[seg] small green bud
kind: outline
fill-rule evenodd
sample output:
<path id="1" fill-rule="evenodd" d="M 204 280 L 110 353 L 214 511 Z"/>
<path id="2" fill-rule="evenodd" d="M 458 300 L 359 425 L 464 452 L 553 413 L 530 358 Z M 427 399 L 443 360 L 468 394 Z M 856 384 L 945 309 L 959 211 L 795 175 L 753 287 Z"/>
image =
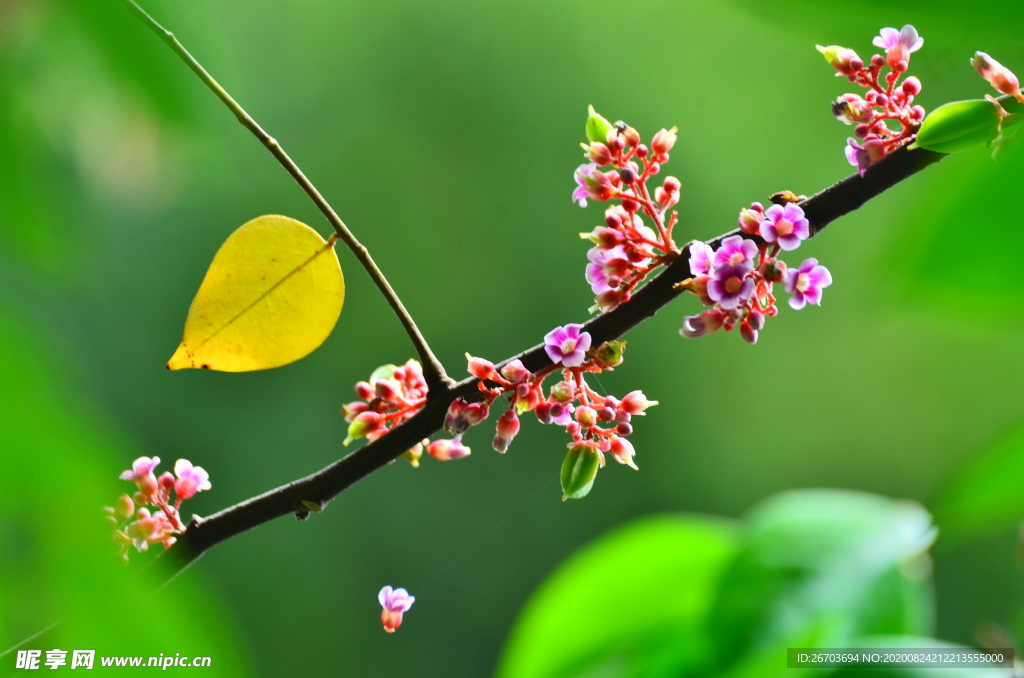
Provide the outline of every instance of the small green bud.
<path id="1" fill-rule="evenodd" d="M 614 130 L 614 126 L 605 118 L 596 112 L 591 104 L 588 110 L 588 118 L 586 124 L 586 133 L 587 137 L 590 142 L 599 142 L 603 144 L 608 142 L 608 132 Z"/>
<path id="2" fill-rule="evenodd" d="M 301 503 L 305 510 L 315 513 L 321 512 L 323 508 L 319 502 L 315 502 L 308 500 L 301 500 Z"/>
<path id="3" fill-rule="evenodd" d="M 983 99 L 953 102 L 943 105 L 933 111 L 924 119 L 912 148 L 918 147 L 941 153 L 952 153 L 987 144 L 995 140 L 1000 134 L 1002 118 L 998 107 L 993 102 Z"/>
<path id="4" fill-rule="evenodd" d="M 368 380 L 371 385 L 378 381 L 391 378 L 397 369 L 397 366 L 392 364 L 386 364 L 376 368 L 373 372 Z"/>
<path id="5" fill-rule="evenodd" d="M 623 363 L 623 356 L 626 344 L 625 340 L 608 341 L 601 344 L 597 349 L 595 353 L 595 360 L 599 366 L 606 369 L 611 369 Z"/>
<path id="6" fill-rule="evenodd" d="M 571 498 L 576 499 L 584 497 L 589 493 L 592 487 L 601 463 L 601 456 L 595 443 L 587 441 L 572 444 L 564 460 L 560 476 L 563 493 L 562 501 Z"/>

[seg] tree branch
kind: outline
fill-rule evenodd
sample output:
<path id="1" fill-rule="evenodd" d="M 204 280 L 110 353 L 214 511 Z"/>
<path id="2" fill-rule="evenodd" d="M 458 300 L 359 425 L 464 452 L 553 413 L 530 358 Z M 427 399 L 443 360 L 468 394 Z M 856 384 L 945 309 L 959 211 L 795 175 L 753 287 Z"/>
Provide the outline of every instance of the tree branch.
<path id="1" fill-rule="evenodd" d="M 326 200 L 274 138 L 252 119 L 249 115 L 185 48 L 170 30 L 166 29 L 132 0 L 123 0 L 124 4 L 151 30 L 175 52 L 178 56 L 228 108 L 242 125 L 250 131 L 274 156 L 305 192 L 331 225 L 340 239 L 346 244 L 362 265 L 385 298 L 400 321 L 414 346 L 424 370 L 424 377 L 431 391 L 438 391 L 451 386 L 454 382 L 449 378 L 402 302 L 372 258 L 366 247 L 359 242 Z"/>
<path id="2" fill-rule="evenodd" d="M 470 398 L 478 393 L 475 378 L 469 378 L 434 394 L 417 414 L 384 436 L 317 472 L 223 510 L 206 518 L 194 518 L 177 542 L 165 555 L 171 560 L 174 571 L 179 572 L 217 543 L 276 518 L 292 513 L 303 519 L 353 484 L 396 459 L 415 444 L 440 429 L 449 403 L 458 396 Z M 834 220 L 854 210 L 898 183 L 945 157 L 941 154 L 921 149 L 909 150 L 903 148 L 871 166 L 863 176 L 852 175 L 801 203 L 814 237 Z M 674 285 L 690 277 L 688 246 L 682 254 L 624 304 L 587 322 L 584 329 L 593 336 L 593 345 L 619 338 L 684 292 Z M 502 365 L 518 357 L 532 373 L 551 364 L 542 344 L 502 361 Z M 707 241 L 708 246 L 718 247 L 724 238 L 735 235 L 761 242 L 760 238 L 734 230 Z"/>

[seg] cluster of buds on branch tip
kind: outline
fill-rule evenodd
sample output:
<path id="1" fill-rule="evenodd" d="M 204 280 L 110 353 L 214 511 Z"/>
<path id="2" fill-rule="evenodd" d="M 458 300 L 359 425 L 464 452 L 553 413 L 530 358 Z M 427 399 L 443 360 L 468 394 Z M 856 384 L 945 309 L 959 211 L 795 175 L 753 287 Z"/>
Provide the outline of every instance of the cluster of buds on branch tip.
<path id="1" fill-rule="evenodd" d="M 647 184 L 650 179 L 660 173 L 677 138 L 677 128 L 663 129 L 654 135 L 649 145 L 642 143 L 638 132 L 623 122 L 611 123 L 590 106 L 586 128 L 589 143 L 581 144 L 588 163 L 579 166 L 574 174 L 577 186 L 571 197 L 585 208 L 588 199 L 616 202 L 605 210 L 604 224 L 579 235 L 595 244 L 588 254 L 589 263 L 586 267 L 586 279 L 595 295 L 595 303 L 590 312 L 610 310 L 630 299 L 633 291 L 653 272 L 679 255 L 671 236 L 679 214 L 670 209 L 678 203 L 681 185 L 677 178 L 668 176 L 652 192 Z M 652 226 L 643 222 L 646 216 Z M 607 171 L 598 168 L 611 166 Z"/>
<path id="2" fill-rule="evenodd" d="M 176 536 L 186 528 L 180 517 L 180 507 L 183 501 L 192 497 L 198 492 L 212 488 L 208 474 L 202 467 L 195 467 L 188 460 L 180 459 L 175 463 L 174 473 L 166 472 L 157 477 L 154 471 L 160 461 L 159 457 L 140 457 L 133 462 L 132 468 L 123 472 L 119 478 L 136 483 L 137 490 L 133 495 L 125 494 L 119 497 L 114 507 L 105 508 L 108 519 L 114 529 L 114 539 L 120 555 L 127 563 L 129 547 L 133 546 L 140 552 L 146 551 L 150 543 L 162 543 L 166 549 L 176 541 Z"/>
<path id="3" fill-rule="evenodd" d="M 848 138 L 845 151 L 847 159 L 862 174 L 873 163 L 900 147 L 912 142 L 925 116 L 925 109 L 913 103 L 915 96 L 921 92 L 921 81 L 912 75 L 899 84 L 899 80 L 908 70 L 911 53 L 920 49 L 924 41 L 911 24 L 899 30 L 884 27 L 873 41 L 874 45 L 885 50 L 885 56 L 876 53 L 866 64 L 853 50 L 835 45 L 817 48 L 840 75 L 868 90 L 864 97 L 851 93 L 844 94 L 832 103 L 832 111 L 837 119 L 855 127 L 855 138 Z M 883 77 L 882 71 L 887 65 L 888 70 Z M 889 124 L 898 125 L 899 129 L 893 129 Z"/>
<path id="4" fill-rule="evenodd" d="M 563 499 L 583 497 L 590 491 L 599 468 L 604 466 L 607 453 L 620 463 L 636 469 L 634 448 L 627 438 L 633 431 L 631 419 L 657 403 L 647 399 L 641 391 L 633 391 L 620 399 L 599 394 L 587 383 L 585 375 L 611 370 L 623 362 L 624 341 L 606 342 L 593 349 L 591 335 L 582 330 L 582 325 L 572 324 L 553 329 L 545 337 L 545 351 L 553 362 L 535 373 L 531 372 L 518 360 L 512 360 L 499 369 L 490 361 L 467 355 L 469 372 L 480 380 L 478 387 L 483 397 L 482 402 L 469 403 L 462 399 L 453 402 L 446 418 L 446 429 L 458 438 L 471 426 L 482 421 L 500 398 L 506 398 L 507 407 L 497 421 L 492 447 L 500 453 L 505 453 L 519 430 L 521 415 L 532 412 L 540 423 L 563 426 L 571 439 L 561 474 Z M 544 381 L 553 374 L 562 378 L 545 391 Z"/>

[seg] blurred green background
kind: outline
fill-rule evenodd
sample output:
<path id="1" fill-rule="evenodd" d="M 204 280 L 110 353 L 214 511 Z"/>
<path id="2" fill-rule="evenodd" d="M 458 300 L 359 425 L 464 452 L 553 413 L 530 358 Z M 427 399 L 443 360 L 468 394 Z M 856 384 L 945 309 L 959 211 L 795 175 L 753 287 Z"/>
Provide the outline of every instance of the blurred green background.
<path id="1" fill-rule="evenodd" d="M 104 648 L 111 654 L 210 654 L 218 675 L 490 675 L 522 604 L 557 565 L 593 538 L 634 519 L 667 512 L 739 516 L 771 494 L 797 488 L 847 488 L 921 502 L 936 518 L 940 533 L 934 546 L 935 624 L 921 633 L 972 646 L 983 623 L 995 623 L 1020 639 L 1024 593 L 1016 530 L 1024 505 L 1018 482 L 1024 472 L 1024 363 L 1019 264 L 1024 228 L 1018 199 L 1024 152 L 1010 147 L 994 162 L 984 149 L 949 158 L 845 218 L 790 259 L 817 256 L 834 274 L 822 308 L 782 309 L 753 348 L 731 334 L 683 341 L 677 329 L 698 303 L 680 300 L 630 334 L 626 363 L 599 382 L 615 395 L 639 388 L 662 403 L 636 424 L 637 473 L 619 465 L 604 470 L 586 500 L 561 503 L 557 478 L 565 443 L 563 432 L 528 421 L 507 456 L 489 451 L 490 426 L 467 434 L 474 456 L 456 463 L 395 464 L 360 483 L 306 523 L 282 518 L 216 548 L 153 599 L 153 571 L 124 574 L 106 549 L 100 510 L 126 487 L 116 477 L 136 456 L 185 457 L 209 470 L 214 487 L 185 506 L 204 515 L 320 468 L 341 456 L 345 425 L 337 409 L 375 366 L 412 357 L 399 325 L 349 253 L 340 252 L 349 292 L 339 327 L 323 347 L 298 364 L 257 374 L 169 373 L 162 368 L 177 344 L 188 305 L 217 246 L 240 224 L 263 213 L 285 213 L 328 233 L 327 225 L 282 169 L 163 45 L 113 1 L 0 0 L 0 451 L 0 651 L 61 617 L 45 648 Z M 662 127 L 681 127 L 668 171 L 684 184 L 677 241 L 709 237 L 734 227 L 738 208 L 784 188 L 809 195 L 852 173 L 841 151 L 850 130 L 831 118 L 827 103 L 848 89 L 813 49 L 815 43 L 848 45 L 867 57 L 878 28 L 913 23 L 926 41 L 910 65 L 925 85 L 918 101 L 927 108 L 990 91 L 966 62 L 977 48 L 1024 72 L 1020 4 L 935 3 L 679 2 L 388 0 L 381 2 L 152 0 L 145 3 L 300 164 L 376 258 L 452 375 L 462 376 L 465 352 L 498 360 L 534 344 L 553 326 L 584 320 L 592 299 L 583 277 L 586 246 L 577 236 L 600 221 L 601 208 L 580 209 L 570 202 L 587 104 L 650 135 Z M 376 593 L 385 584 L 407 587 L 418 599 L 393 637 L 380 631 Z M 629 581 L 628 558 L 606 580 Z M 613 621 L 574 618 L 566 626 Z"/>

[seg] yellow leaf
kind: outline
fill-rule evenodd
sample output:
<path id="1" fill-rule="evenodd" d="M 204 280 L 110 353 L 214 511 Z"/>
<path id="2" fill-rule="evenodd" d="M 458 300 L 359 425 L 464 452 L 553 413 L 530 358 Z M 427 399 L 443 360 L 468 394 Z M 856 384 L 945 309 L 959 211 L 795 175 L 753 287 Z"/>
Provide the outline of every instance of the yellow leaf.
<path id="1" fill-rule="evenodd" d="M 274 368 L 303 358 L 323 343 L 337 322 L 344 299 L 344 281 L 333 243 L 325 242 L 318 233 L 303 223 L 284 216 L 270 215 L 254 219 L 236 230 L 219 249 L 190 307 L 181 344 L 167 364 L 167 369 L 199 368 L 235 372 Z"/>

